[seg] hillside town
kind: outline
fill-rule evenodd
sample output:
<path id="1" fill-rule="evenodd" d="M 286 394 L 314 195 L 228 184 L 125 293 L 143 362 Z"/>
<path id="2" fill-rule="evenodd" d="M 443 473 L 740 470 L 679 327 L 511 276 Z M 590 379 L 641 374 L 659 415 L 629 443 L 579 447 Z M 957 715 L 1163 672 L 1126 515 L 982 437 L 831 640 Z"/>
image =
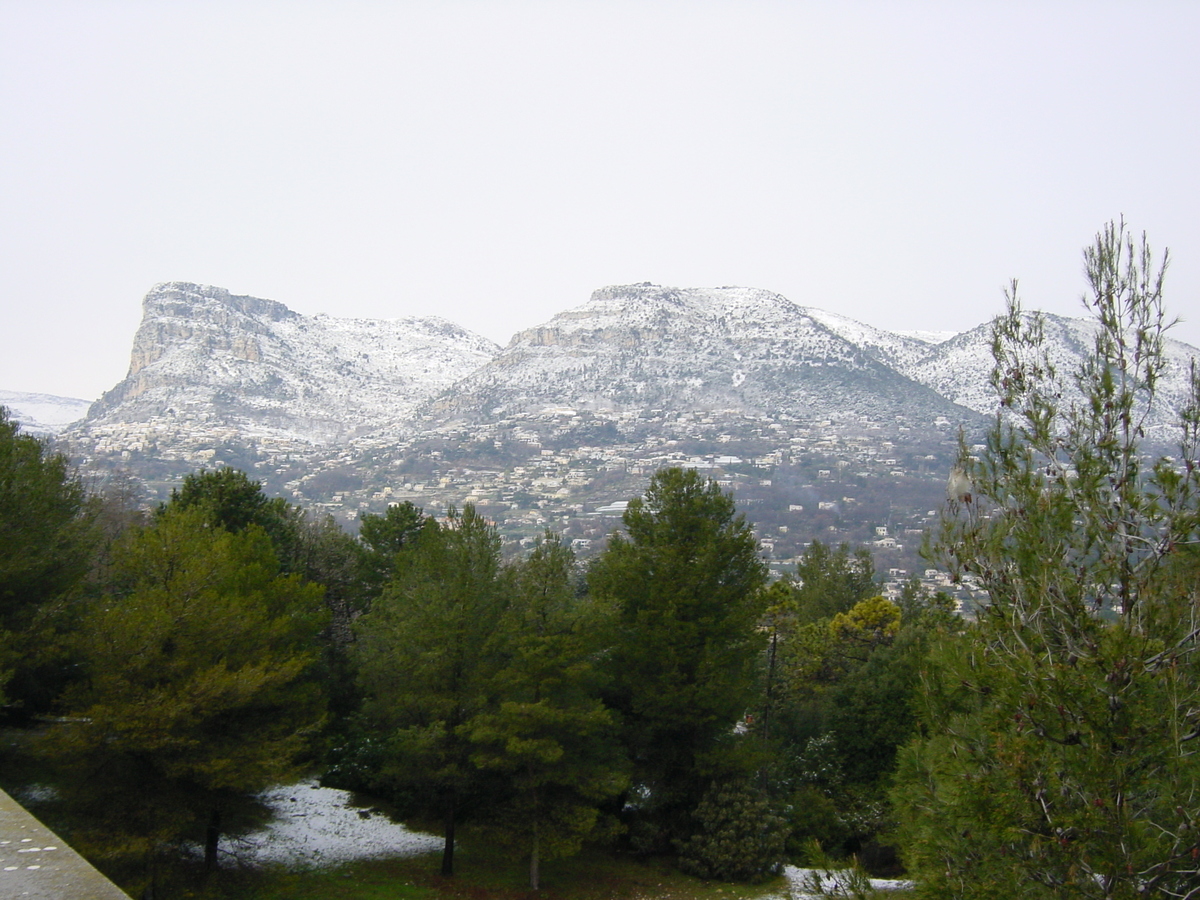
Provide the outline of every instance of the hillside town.
<path id="1" fill-rule="evenodd" d="M 654 472 L 672 466 L 698 469 L 729 491 L 755 530 L 763 556 L 776 574 L 786 574 L 811 540 L 870 548 L 887 597 L 896 595 L 914 577 L 929 589 L 951 592 L 968 610 L 974 591 L 924 563 L 920 553 L 923 536 L 944 504 L 946 477 L 958 448 L 958 425 L 942 415 L 928 422 L 897 415 L 883 421 L 858 414 L 839 420 L 782 414 L 756 417 L 738 413 L 636 413 L 602 415 L 558 407 L 537 415 L 473 425 L 446 425 L 409 437 L 376 434 L 339 448 L 314 447 L 310 442 L 262 434 L 252 446 L 235 426 L 219 428 L 181 416 L 94 427 L 83 465 L 99 474 L 136 473 L 147 502 L 164 502 L 186 474 L 199 469 L 230 466 L 248 471 L 269 490 L 330 515 L 354 531 L 358 517 L 407 501 L 433 515 L 471 504 L 496 524 L 512 554 L 549 528 L 569 539 L 578 557 L 586 560 L 600 551 L 631 498 L 638 496 Z"/>

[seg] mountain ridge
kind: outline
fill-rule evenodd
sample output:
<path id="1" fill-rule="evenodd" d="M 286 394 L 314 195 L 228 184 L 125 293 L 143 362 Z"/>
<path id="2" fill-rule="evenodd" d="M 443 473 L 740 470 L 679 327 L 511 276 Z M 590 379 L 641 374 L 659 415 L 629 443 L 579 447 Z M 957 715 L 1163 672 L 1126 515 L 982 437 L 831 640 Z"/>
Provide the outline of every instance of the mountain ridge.
<path id="1" fill-rule="evenodd" d="M 129 374 L 91 407 L 84 426 L 188 415 L 208 424 L 232 423 L 249 432 L 261 430 L 311 439 L 316 444 L 348 439 L 386 419 L 403 418 L 429 394 L 451 384 L 498 351 L 496 344 L 438 317 L 373 320 L 300 315 L 279 302 L 231 294 L 223 288 L 179 282 L 157 284 L 144 298 L 142 322 L 134 337 Z"/>
<path id="2" fill-rule="evenodd" d="M 336 447 L 374 433 L 408 438 L 420 433 L 566 409 L 607 417 L 685 414 L 763 416 L 777 411 L 820 418 L 855 413 L 869 418 L 896 415 L 977 425 L 997 408 L 990 387 L 990 322 L 951 337 L 887 332 L 838 313 L 798 304 L 769 290 L 742 287 L 680 288 L 647 283 L 607 286 L 594 291 L 587 301 L 515 334 L 504 348 L 442 318 L 354 319 L 303 315 L 276 301 L 233 294 L 223 288 L 168 281 L 153 287 L 143 300 L 143 319 L 134 336 L 127 377 L 102 396 L 66 433 L 86 444 L 89 434 L 119 434 L 123 428 L 164 422 L 192 430 L 221 429 L 226 439 L 276 439 Z M 1051 353 L 1065 372 L 1090 348 L 1095 326 L 1087 320 L 1045 315 Z M 1164 381 L 1164 410 L 1150 427 L 1161 438 L 1173 427 L 1187 390 L 1186 363 L 1198 351 L 1168 338 L 1172 367 Z"/>
<path id="3" fill-rule="evenodd" d="M 597 289 L 586 303 L 560 313 L 538 326 L 518 333 L 500 354 L 423 409 L 436 421 L 480 422 L 495 416 L 532 415 L 545 408 L 576 408 L 595 413 L 619 414 L 654 409 L 668 411 L 720 411 L 762 415 L 771 410 L 804 409 L 808 414 L 825 415 L 850 405 L 881 414 L 883 406 L 932 418 L 953 412 L 950 404 L 889 366 L 875 346 L 865 349 L 825 325 L 812 311 L 770 291 L 752 288 L 673 288 L 643 283 Z M 894 344 L 908 344 L 908 339 L 896 338 Z"/>

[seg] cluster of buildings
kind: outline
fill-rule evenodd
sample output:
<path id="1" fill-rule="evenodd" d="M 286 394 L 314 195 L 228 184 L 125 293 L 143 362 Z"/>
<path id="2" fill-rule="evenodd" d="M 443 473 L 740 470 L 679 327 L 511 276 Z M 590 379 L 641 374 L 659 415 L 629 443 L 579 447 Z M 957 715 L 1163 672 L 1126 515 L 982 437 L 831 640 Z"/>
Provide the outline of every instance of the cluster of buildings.
<path id="1" fill-rule="evenodd" d="M 945 482 L 958 448 L 957 426 L 943 418 L 919 423 L 898 415 L 883 419 L 851 412 L 839 420 L 779 414 L 641 412 L 610 415 L 556 408 L 531 416 L 432 428 L 415 435 L 377 433 L 336 446 L 316 445 L 299 436 L 237 423 L 212 424 L 200 416 L 172 415 L 140 423 L 93 426 L 69 446 L 87 469 L 123 469 L 145 484 L 148 503 L 164 499 L 183 476 L 199 468 L 232 465 L 263 481 L 266 492 L 330 514 L 352 529 L 360 515 L 384 512 L 389 505 L 408 502 L 436 515 L 471 503 L 494 522 L 513 553 L 548 528 L 564 536 L 583 559 L 598 552 L 620 521 L 626 503 L 643 491 L 652 473 L 673 466 L 698 468 L 731 494 L 754 528 L 765 558 L 776 572 L 785 573 L 810 541 L 870 547 L 887 594 L 895 595 L 913 575 L 931 589 L 947 590 L 968 601 L 973 593 L 932 568 L 919 555 L 924 532 L 937 521 L 945 498 Z"/>

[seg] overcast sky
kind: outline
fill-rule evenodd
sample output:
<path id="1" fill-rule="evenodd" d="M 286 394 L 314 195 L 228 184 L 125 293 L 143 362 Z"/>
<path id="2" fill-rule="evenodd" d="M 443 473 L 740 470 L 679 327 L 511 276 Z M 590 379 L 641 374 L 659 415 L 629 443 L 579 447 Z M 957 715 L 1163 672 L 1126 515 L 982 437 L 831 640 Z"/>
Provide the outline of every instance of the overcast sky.
<path id="1" fill-rule="evenodd" d="M 1001 311 L 1006 280 L 1018 276 L 1027 305 L 1073 316 L 1082 313 L 1081 249 L 1106 221 L 1122 215 L 1157 248 L 1171 247 L 1168 306 L 1187 320 L 1175 336 L 1200 345 L 1200 2 L 848 2 L 479 0 L 458 2 L 228 2 L 0 0 L 0 388 L 94 399 L 124 377 L 145 291 L 158 281 L 194 281 L 279 301 L 300 312 L 350 317 L 443 316 L 499 342 L 583 301 L 599 286 L 644 281 L 677 286 L 753 285 L 888 329 L 964 330 Z"/>

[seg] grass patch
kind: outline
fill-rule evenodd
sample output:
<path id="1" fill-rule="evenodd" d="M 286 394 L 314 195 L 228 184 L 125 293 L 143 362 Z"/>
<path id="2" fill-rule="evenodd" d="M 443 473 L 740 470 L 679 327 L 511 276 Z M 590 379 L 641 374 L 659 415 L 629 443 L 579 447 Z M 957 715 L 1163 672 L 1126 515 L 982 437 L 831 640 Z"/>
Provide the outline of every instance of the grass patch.
<path id="1" fill-rule="evenodd" d="M 592 849 L 570 859 L 552 861 L 542 864 L 541 891 L 528 890 L 526 864 L 482 842 L 461 845 L 456 855 L 456 876 L 443 879 L 438 873 L 440 857 L 439 853 L 399 859 L 363 860 L 333 868 L 307 871 L 273 869 L 218 872 L 204 889 L 191 895 L 198 900 L 409 900 L 530 900 L 752 900 L 766 896 L 786 896 L 787 882 L 781 878 L 756 886 L 701 881 L 679 873 L 666 860 L 640 860 Z"/>

